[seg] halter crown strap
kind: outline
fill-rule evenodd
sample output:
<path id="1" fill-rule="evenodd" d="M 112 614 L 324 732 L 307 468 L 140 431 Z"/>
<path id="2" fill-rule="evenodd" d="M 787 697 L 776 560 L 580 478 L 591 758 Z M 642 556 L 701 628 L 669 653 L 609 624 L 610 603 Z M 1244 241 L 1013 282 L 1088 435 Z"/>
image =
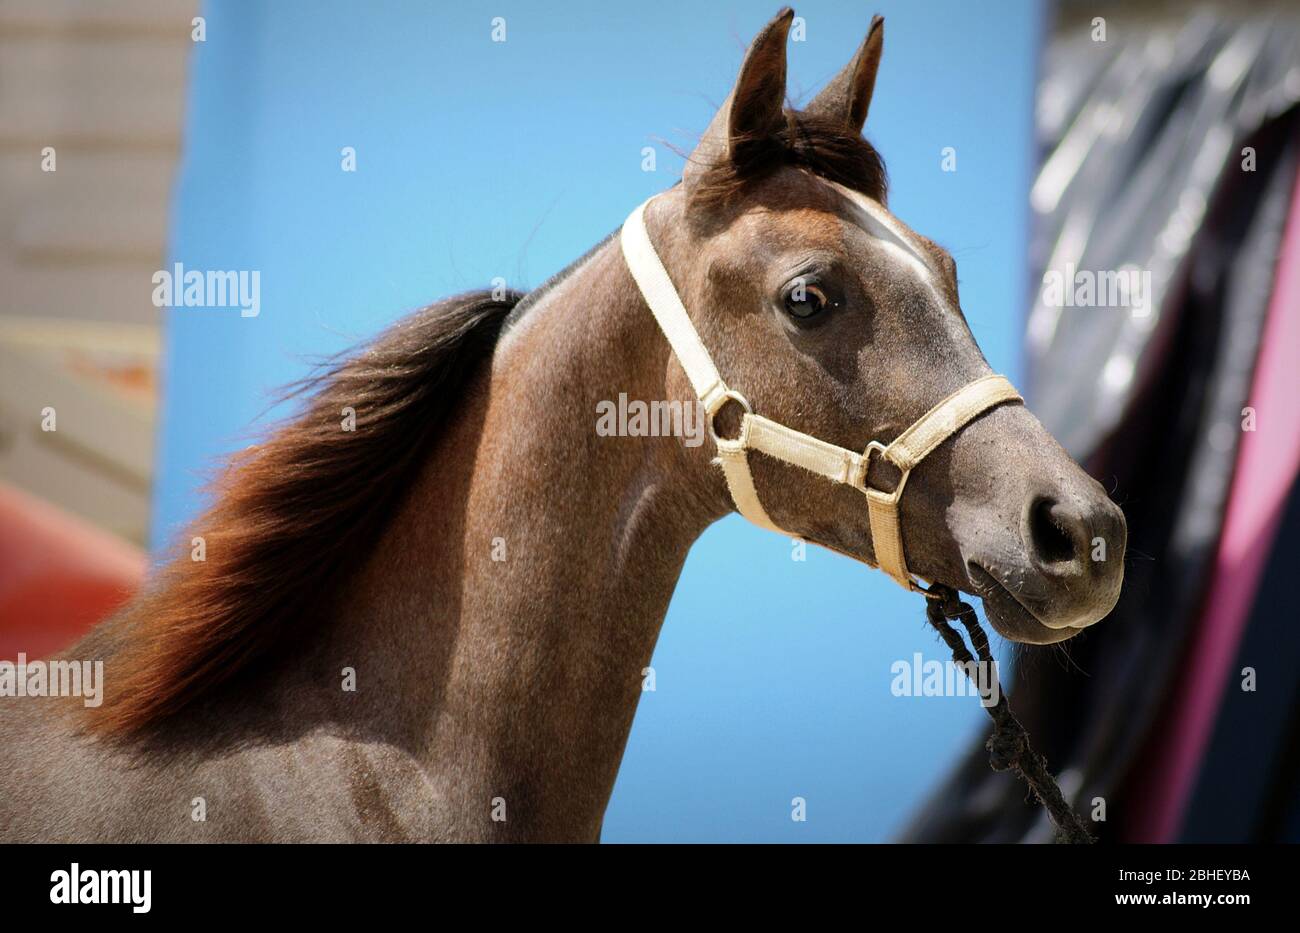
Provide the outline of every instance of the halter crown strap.
<path id="1" fill-rule="evenodd" d="M 727 388 L 699 337 L 680 298 L 649 237 L 644 221 L 645 201 L 635 209 L 624 224 L 620 239 L 626 262 L 646 301 L 687 375 L 697 395 L 711 416 L 723 402 Z"/>
<path id="2" fill-rule="evenodd" d="M 906 567 L 898 506 L 910 471 L 933 450 L 983 412 L 999 404 L 1022 401 L 1014 387 L 1003 376 L 991 375 L 976 379 L 937 404 L 888 445 L 872 441 L 863 454 L 825 442 L 754 413 L 746 398 L 726 385 L 701 340 L 669 276 L 651 242 L 643 219 L 647 201 L 636 208 L 626 220 L 619 238 L 631 274 L 704 407 L 728 487 L 738 511 L 751 522 L 778 533 L 787 534 L 770 519 L 757 494 L 748 460 L 748 452 L 753 449 L 838 483 L 854 486 L 866 494 L 873 546 L 879 567 L 907 589 L 921 589 Z M 868 487 L 867 476 L 873 451 L 895 466 L 903 474 L 894 489 L 887 492 Z M 712 432 L 716 414 L 731 399 L 744 409 L 739 435 L 731 440 Z"/>

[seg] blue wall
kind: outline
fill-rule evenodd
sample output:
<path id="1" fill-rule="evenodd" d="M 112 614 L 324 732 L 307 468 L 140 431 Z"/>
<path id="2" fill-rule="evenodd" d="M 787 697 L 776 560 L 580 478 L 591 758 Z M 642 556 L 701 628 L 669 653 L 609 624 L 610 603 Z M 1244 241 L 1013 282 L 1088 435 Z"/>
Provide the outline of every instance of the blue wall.
<path id="1" fill-rule="evenodd" d="M 255 423 L 265 423 L 273 389 L 301 375 L 312 358 L 344 348 L 429 300 L 505 278 L 513 286 L 535 286 L 621 223 L 630 207 L 676 180 L 682 162 L 662 142 L 688 150 L 733 82 L 745 45 L 780 3 L 661 0 L 653 5 L 594 2 L 280 2 L 208 2 L 206 39 L 193 56 L 184 155 L 173 210 L 170 257 L 189 268 L 261 270 L 261 314 L 183 308 L 165 312 L 168 347 L 153 541 L 160 548 L 199 507 L 198 486 L 219 455 L 245 444 Z M 605 826 L 605 840 L 886 840 L 944 771 L 984 715 L 972 698 L 912 699 L 891 696 L 889 665 L 918 651 L 943 658 L 917 599 L 863 566 L 810 547 L 805 563 L 792 562 L 790 542 L 731 517 L 712 528 L 692 551 L 656 651 L 657 691 L 643 697 Z M 886 15 L 885 55 L 867 130 L 890 166 L 893 211 L 956 254 L 966 312 L 994 367 L 1016 377 L 1023 296 L 1033 84 L 1043 13 L 1027 0 L 998 4 L 996 17 L 967 2 L 914 2 L 803 2 L 795 10 L 807 23 L 807 41 L 791 44 L 790 93 L 805 101 L 851 57 L 874 11 Z M 356 147 L 358 171 L 340 171 L 340 149 Z M 507 42 L 490 42 L 492 17 L 506 17 Z M 658 149 L 658 171 L 640 170 L 645 145 Z M 957 172 L 940 171 L 941 149 L 957 150 Z M 795 795 L 807 799 L 807 822 L 789 818 Z"/>

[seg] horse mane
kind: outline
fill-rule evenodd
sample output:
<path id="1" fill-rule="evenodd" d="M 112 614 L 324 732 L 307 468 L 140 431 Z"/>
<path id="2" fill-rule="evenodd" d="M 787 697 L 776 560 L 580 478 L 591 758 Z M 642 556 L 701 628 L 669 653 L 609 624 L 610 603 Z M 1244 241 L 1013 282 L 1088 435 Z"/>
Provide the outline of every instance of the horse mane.
<path id="1" fill-rule="evenodd" d="M 92 732 L 130 734 L 170 717 L 273 650 L 290 643 L 296 631 L 293 620 L 309 619 L 344 557 L 366 550 L 376 541 L 467 382 L 494 349 L 506 318 L 524 295 L 512 291 L 502 299 L 475 292 L 443 300 L 408 316 L 354 354 L 332 360 L 288 390 L 286 398 L 307 397 L 304 410 L 260 443 L 234 455 L 212 485 L 212 505 L 186 529 L 180 549 L 137 600 L 90 640 L 106 641 L 111 659 L 111 698 L 88 721 Z M 191 560 L 190 536 L 204 538 L 205 560 Z M 344 430 L 345 407 L 355 411 L 355 430 Z"/>
<path id="2" fill-rule="evenodd" d="M 884 205 L 887 199 L 888 181 L 884 162 L 876 148 L 859 134 L 846 132 L 843 123 L 821 116 L 786 108 L 785 123 L 778 132 L 731 139 L 730 156 L 704 166 L 691 189 L 691 204 L 708 210 L 734 203 L 746 187 L 784 166 L 797 167 L 865 194 Z"/>

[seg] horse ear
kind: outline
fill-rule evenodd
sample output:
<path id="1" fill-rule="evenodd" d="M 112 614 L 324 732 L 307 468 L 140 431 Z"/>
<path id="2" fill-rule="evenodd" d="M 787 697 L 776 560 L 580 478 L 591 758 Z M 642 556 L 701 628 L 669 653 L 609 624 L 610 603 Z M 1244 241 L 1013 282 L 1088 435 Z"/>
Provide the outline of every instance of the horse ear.
<path id="1" fill-rule="evenodd" d="M 688 183 L 695 174 L 734 156 L 733 144 L 742 140 L 755 140 L 775 134 L 782 125 L 786 83 L 786 42 L 794 14 L 791 8 L 785 7 L 756 36 L 746 53 L 736 84 L 711 122 L 688 161 L 683 177 Z"/>
<path id="2" fill-rule="evenodd" d="M 852 60 L 814 99 L 803 112 L 841 123 L 855 136 L 861 135 L 867 116 L 883 48 L 883 17 L 876 15 L 873 19 L 864 42 Z"/>

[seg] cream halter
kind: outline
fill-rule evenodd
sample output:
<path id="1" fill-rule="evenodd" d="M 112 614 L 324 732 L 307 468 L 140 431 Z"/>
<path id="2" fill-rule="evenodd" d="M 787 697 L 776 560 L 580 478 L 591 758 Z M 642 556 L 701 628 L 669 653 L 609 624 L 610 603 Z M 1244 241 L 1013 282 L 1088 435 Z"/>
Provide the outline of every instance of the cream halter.
<path id="1" fill-rule="evenodd" d="M 623 224 L 620 237 L 623 254 L 632 275 L 707 413 L 709 426 L 733 501 L 741 515 L 759 526 L 788 535 L 771 520 L 757 495 L 748 461 L 748 452 L 753 449 L 836 482 L 859 488 L 866 495 L 873 546 L 879 567 L 909 590 L 923 590 L 906 566 L 898 506 L 911 470 L 942 443 L 983 412 L 1002 403 L 1023 401 L 1013 385 L 1000 374 L 975 379 L 937 404 L 888 445 L 872 440 L 862 453 L 836 446 L 756 414 L 745 397 L 725 384 L 700 338 L 648 235 L 643 216 L 648 201 L 637 207 Z M 873 450 L 902 472 L 896 487 L 888 492 L 868 487 L 867 474 Z M 739 435 L 732 440 L 717 436 L 714 425 L 715 416 L 730 399 L 744 410 Z"/>

